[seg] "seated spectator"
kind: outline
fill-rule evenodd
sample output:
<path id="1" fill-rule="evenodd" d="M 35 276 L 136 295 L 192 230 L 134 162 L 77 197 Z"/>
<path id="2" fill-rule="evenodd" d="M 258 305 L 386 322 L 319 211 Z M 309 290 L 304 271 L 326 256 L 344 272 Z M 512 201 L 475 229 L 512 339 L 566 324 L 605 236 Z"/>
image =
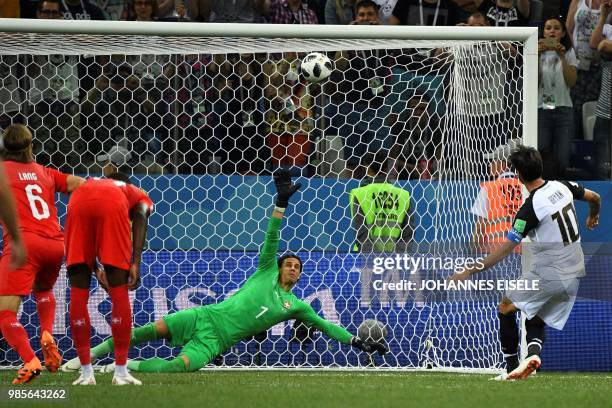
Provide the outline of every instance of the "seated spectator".
<path id="1" fill-rule="evenodd" d="M 514 0 L 485 0 L 480 3 L 479 9 L 489 20 L 491 26 L 509 27 L 516 26 L 528 26 L 528 19 L 530 15 L 530 5 L 529 0 L 518 0 L 518 5 L 514 6 Z"/>
<path id="2" fill-rule="evenodd" d="M 126 10 L 127 5 L 126 0 L 92 0 L 93 4 L 100 8 L 105 15 L 105 19 L 114 21 L 118 21 L 123 19 L 123 15 Z"/>
<path id="3" fill-rule="evenodd" d="M 389 24 L 389 19 L 391 18 L 393 11 L 395 7 L 398 2 L 398 0 L 375 0 L 375 1 L 379 7 L 379 16 L 380 24 L 384 25 Z"/>
<path id="4" fill-rule="evenodd" d="M 309 8 L 308 4 L 300 0 L 266 0 L 265 2 L 264 15 L 268 23 L 279 24 L 317 24 L 318 20 L 315 11 Z"/>
<path id="5" fill-rule="evenodd" d="M 28 125 L 35 134 L 33 147 L 37 155 L 37 160 L 42 164 L 46 165 L 50 164 L 57 168 L 75 168 L 88 159 L 82 156 L 67 153 L 74 150 L 83 152 L 87 149 L 82 145 L 79 132 L 79 79 L 77 67 L 79 60 L 78 56 L 68 55 L 50 54 L 52 55 L 33 55 L 33 63 L 27 66 L 27 76 L 30 80 L 28 98 L 30 103 L 34 108 L 28 117 Z M 45 0 L 38 3 L 37 18 L 42 19 L 62 19 L 59 0 Z"/>
<path id="6" fill-rule="evenodd" d="M 20 63 L 21 59 L 19 55 L 0 55 L 0 102 L 0 131 L 5 128 L 14 123 L 23 123 L 24 119 L 20 112 L 20 108 L 23 104 L 25 100 L 25 93 L 23 89 L 20 85 L 20 78 L 22 78 L 24 69 Z"/>
<path id="7" fill-rule="evenodd" d="M 129 21 L 156 21 L 158 13 L 158 0 L 134 0 L 127 3 L 127 12 L 124 18 Z"/>
<path id="8" fill-rule="evenodd" d="M 88 0 L 63 0 L 62 3 L 61 11 L 65 20 L 105 20 L 106 16 L 100 8 L 92 3 Z"/>
<path id="9" fill-rule="evenodd" d="M 489 27 L 490 25 L 489 20 L 482 13 L 478 12 L 474 12 L 467 18 L 467 22 L 465 23 L 458 23 L 457 26 L 461 26 L 482 27 Z"/>
<path id="10" fill-rule="evenodd" d="M 298 55 L 294 53 L 288 53 L 272 62 L 267 63 L 263 68 L 269 83 L 264 90 L 266 133 L 266 143 L 271 152 L 272 167 L 287 167 L 292 168 L 301 173 L 305 172 L 312 147 L 310 135 L 315 126 L 314 117 L 314 100 L 307 87 L 307 83 L 297 74 Z"/>
<path id="11" fill-rule="evenodd" d="M 572 0 L 566 22 L 566 26 L 571 37 L 578 61 L 578 72 L 576 85 L 572 89 L 571 95 L 573 103 L 575 128 L 578 138 L 582 138 L 583 132 L 582 109 L 585 102 L 598 100 L 600 89 L 602 68 L 600 54 L 590 47 L 591 38 L 601 14 L 600 6 L 603 0 Z"/>
<path id="12" fill-rule="evenodd" d="M 456 5 L 449 0 L 405 0 L 397 3 L 389 20 L 389 24 L 396 25 L 442 26 L 455 25 L 458 20 L 458 14 Z"/>
<path id="13" fill-rule="evenodd" d="M 113 145 L 108 151 L 108 152 L 97 156 L 97 161 L 102 168 L 102 172 L 105 177 L 116 172 L 122 172 L 127 174 L 131 174 L 131 169 L 128 164 L 132 157 L 131 153 L 124 147 L 119 145 Z"/>
<path id="14" fill-rule="evenodd" d="M 159 0 L 157 13 L 156 14 L 159 20 L 166 21 L 186 21 L 190 20 L 185 4 L 183 0 Z M 197 0 L 193 0 L 194 3 L 201 4 Z"/>
<path id="15" fill-rule="evenodd" d="M 224 0 L 199 0 L 200 9 L 203 10 L 202 15 L 209 15 L 208 21 L 219 23 L 223 22 L 236 23 L 253 23 L 260 22 L 262 13 L 264 9 L 264 0 L 234 0 L 230 1 Z"/>
<path id="16" fill-rule="evenodd" d="M 538 140 L 538 147 L 544 158 L 553 153 L 561 170 L 566 169 L 569 165 L 570 147 L 574 133 L 574 127 L 572 103 L 569 89 L 574 86 L 576 81 L 576 68 L 578 64 L 568 34 L 562 21 L 557 17 L 546 20 L 544 27 L 543 38 L 538 42 L 539 62 L 539 93 Z M 553 178 L 559 178 L 561 174 L 556 174 Z"/>
<path id="17" fill-rule="evenodd" d="M 356 4 L 355 11 L 355 19 L 348 24 L 355 25 L 376 25 L 380 24 L 379 12 L 379 8 L 378 4 L 371 0 L 363 0 Z"/>
<path id="18" fill-rule="evenodd" d="M 601 55 L 603 60 L 602 67 L 602 73 L 601 90 L 595 113 L 596 119 L 594 131 L 595 155 L 592 176 L 596 179 L 600 179 L 609 180 L 612 176 L 612 151 L 611 153 L 612 145 L 612 24 L 606 24 L 609 15 L 612 14 L 612 2 L 609 0 L 602 0 L 600 7 L 600 14 L 598 22 L 590 41 L 590 46 L 597 49 Z"/>
<path id="19" fill-rule="evenodd" d="M 400 114 L 395 122 L 391 116 L 391 133 L 395 140 L 390 156 L 395 164 L 395 172 L 399 180 L 416 179 L 430 179 L 435 177 L 436 163 L 436 153 L 441 141 L 441 136 L 437 125 L 433 123 L 428 111 L 430 100 L 427 94 L 415 93 L 407 103 L 405 111 Z"/>
<path id="20" fill-rule="evenodd" d="M 341 135 L 345 141 L 344 156 L 347 163 L 347 172 L 345 176 L 359 178 L 365 174 L 365 170 L 361 165 L 363 155 L 370 151 L 375 151 L 386 146 L 388 129 L 384 125 L 384 118 L 388 109 L 384 104 L 384 96 L 387 91 L 385 87 L 385 80 L 389 75 L 389 71 L 384 62 L 388 54 L 385 50 L 365 50 L 361 51 L 344 51 L 336 54 L 336 68 L 332 73 L 330 80 L 325 83 L 325 94 L 330 96 L 331 103 L 325 106 L 324 115 L 330 119 L 327 123 L 328 127 L 325 131 L 327 135 Z M 378 5 L 371 0 L 365 0 L 357 3 L 356 17 L 352 24 L 371 24 L 375 25 L 379 24 Z"/>
<path id="21" fill-rule="evenodd" d="M 464 159 L 457 163 L 456 169 L 460 169 L 459 177 L 478 177 L 488 171 L 482 161 L 479 151 L 492 151 L 512 138 L 516 137 L 517 126 L 512 119 L 519 116 L 516 111 L 521 90 L 519 85 L 508 77 L 517 78 L 512 72 L 519 67 L 516 63 L 517 50 L 509 43 L 484 43 L 474 44 L 471 50 L 451 56 L 447 55 L 447 63 L 452 63 L 453 75 L 457 82 L 455 99 L 459 102 L 454 105 L 460 131 L 455 128 L 450 129 L 452 135 L 450 141 L 451 146 L 445 147 L 461 153 Z M 489 26 L 489 20 L 484 18 L 481 12 L 476 12 L 468 20 L 467 26 Z"/>
<path id="22" fill-rule="evenodd" d="M 327 0 L 325 8 L 325 24 L 342 25 L 350 24 L 350 23 L 355 20 L 355 15 L 354 8 L 356 1 L 354 0 Z"/>
<path id="23" fill-rule="evenodd" d="M 478 6 L 482 0 L 451 0 L 457 7 L 457 21 L 466 21 L 469 17 L 469 16 L 478 11 Z"/>

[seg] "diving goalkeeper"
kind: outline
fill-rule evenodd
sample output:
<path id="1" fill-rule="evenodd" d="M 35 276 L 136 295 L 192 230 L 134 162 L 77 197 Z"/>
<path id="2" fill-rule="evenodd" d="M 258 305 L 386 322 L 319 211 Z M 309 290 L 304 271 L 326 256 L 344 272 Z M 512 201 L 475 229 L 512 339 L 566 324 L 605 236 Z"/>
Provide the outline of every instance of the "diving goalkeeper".
<path id="1" fill-rule="evenodd" d="M 297 298 L 291 291 L 299 279 L 302 271 L 302 261 L 297 255 L 289 254 L 276 259 L 280 236 L 279 231 L 289 199 L 302 185 L 292 183 L 290 173 L 281 169 L 274 176 L 277 195 L 276 204 L 269 222 L 264 244 L 260 252 L 257 269 L 240 290 L 221 303 L 193 308 L 170 314 L 157 321 L 132 330 L 130 346 L 158 339 L 167 339 L 172 347 L 183 346 L 179 356 L 171 360 L 156 358 L 139 361 L 128 361 L 128 368 L 133 371 L 154 373 L 185 372 L 196 371 L 210 362 L 218 355 L 239 341 L 269 329 L 277 323 L 291 319 L 299 319 L 308 326 L 312 326 L 334 339 L 353 346 L 365 352 L 377 351 L 383 355 L 388 349 L 383 343 L 361 340 L 344 329 L 325 320 L 317 315 L 310 305 Z M 112 338 L 91 349 L 92 358 L 98 358 L 114 351 Z M 64 364 L 63 370 L 77 370 L 80 366 L 77 358 Z"/>

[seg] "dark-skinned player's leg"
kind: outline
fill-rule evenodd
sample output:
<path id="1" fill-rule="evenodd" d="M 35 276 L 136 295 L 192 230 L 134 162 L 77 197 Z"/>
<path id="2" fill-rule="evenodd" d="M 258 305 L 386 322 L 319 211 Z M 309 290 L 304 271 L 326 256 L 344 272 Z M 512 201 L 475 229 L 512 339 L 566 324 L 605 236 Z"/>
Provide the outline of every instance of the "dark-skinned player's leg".
<path id="1" fill-rule="evenodd" d="M 70 325 L 74 344 L 81 364 L 82 370 L 81 375 L 74 384 L 92 385 L 96 383 L 93 377 L 93 368 L 91 364 L 90 349 L 90 332 L 91 328 L 90 319 L 87 307 L 92 271 L 90 267 L 86 264 L 75 264 L 68 267 L 67 272 L 71 288 L 70 293 L 71 298 L 70 303 Z"/>
<path id="2" fill-rule="evenodd" d="M 114 344 L 115 364 L 116 366 L 115 373 L 121 376 L 127 376 L 127 359 L 130 343 L 132 323 L 132 314 L 127 285 L 128 281 L 129 271 L 125 270 L 109 265 L 105 265 L 104 268 L 108 284 L 108 292 L 111 299 L 112 306 L 111 315 L 111 330 Z"/>

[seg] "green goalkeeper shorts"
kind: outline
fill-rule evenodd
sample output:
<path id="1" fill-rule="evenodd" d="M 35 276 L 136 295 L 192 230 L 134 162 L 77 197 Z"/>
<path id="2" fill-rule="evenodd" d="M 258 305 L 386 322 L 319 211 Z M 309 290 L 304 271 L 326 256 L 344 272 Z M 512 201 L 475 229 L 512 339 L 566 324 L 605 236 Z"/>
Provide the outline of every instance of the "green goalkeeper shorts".
<path id="1" fill-rule="evenodd" d="M 198 307 L 185 310 L 170 314 L 163 317 L 171 336 L 170 344 L 174 347 L 183 346 L 179 355 L 185 355 L 189 361 L 189 371 L 196 371 L 212 361 L 218 355 L 223 351 L 216 330 L 209 317 L 202 307 Z"/>

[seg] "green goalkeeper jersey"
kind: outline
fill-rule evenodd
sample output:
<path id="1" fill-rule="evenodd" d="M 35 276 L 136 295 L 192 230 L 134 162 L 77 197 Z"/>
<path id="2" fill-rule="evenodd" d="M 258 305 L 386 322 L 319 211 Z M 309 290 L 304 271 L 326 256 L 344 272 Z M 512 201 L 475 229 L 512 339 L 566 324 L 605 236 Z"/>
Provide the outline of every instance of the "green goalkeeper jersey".
<path id="1" fill-rule="evenodd" d="M 229 298 L 215 305 L 208 305 L 200 308 L 199 312 L 208 314 L 216 329 L 221 341 L 222 349 L 226 349 L 237 342 L 269 329 L 277 323 L 291 319 L 298 319 L 302 321 L 308 326 L 313 326 L 330 337 L 344 343 L 349 344 L 353 335 L 343 328 L 327 321 L 317 315 L 310 305 L 297 298 L 292 292 L 286 292 L 279 284 L 279 273 L 276 256 L 278 249 L 280 237 L 279 231 L 282 220 L 272 217 L 269 222 L 264 244 L 259 256 L 259 261 L 256 271 L 247 281 L 242 288 Z"/>

